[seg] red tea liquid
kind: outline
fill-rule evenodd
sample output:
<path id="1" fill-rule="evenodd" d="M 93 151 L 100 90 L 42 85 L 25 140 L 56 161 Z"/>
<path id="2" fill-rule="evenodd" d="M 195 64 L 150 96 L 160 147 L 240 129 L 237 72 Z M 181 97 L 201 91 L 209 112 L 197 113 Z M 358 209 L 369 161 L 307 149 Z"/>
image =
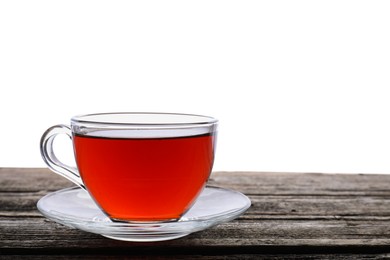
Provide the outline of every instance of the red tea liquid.
<path id="1" fill-rule="evenodd" d="M 214 134 L 196 136 L 169 138 L 153 138 L 137 139 L 109 138 L 75 135 L 74 142 L 76 160 L 80 174 L 86 187 L 100 207 L 113 219 L 139 221 L 157 221 L 178 219 L 188 210 L 202 190 L 210 174 L 214 158 Z"/>

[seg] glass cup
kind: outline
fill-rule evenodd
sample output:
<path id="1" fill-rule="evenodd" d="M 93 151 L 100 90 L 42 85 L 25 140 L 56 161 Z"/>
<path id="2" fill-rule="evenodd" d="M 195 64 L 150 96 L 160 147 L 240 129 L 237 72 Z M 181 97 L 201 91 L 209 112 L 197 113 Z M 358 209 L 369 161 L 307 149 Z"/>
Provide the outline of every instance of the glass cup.
<path id="1" fill-rule="evenodd" d="M 83 189 L 87 190 L 98 206 L 114 221 L 147 222 L 156 222 L 177 221 L 193 204 L 205 186 L 211 172 L 214 160 L 218 120 L 211 117 L 198 115 L 166 113 L 99 113 L 72 117 L 70 127 L 65 125 L 57 125 L 50 128 L 43 134 L 40 144 L 41 154 L 43 159 L 51 170 L 75 183 Z M 77 168 L 69 166 L 59 161 L 53 150 L 53 141 L 58 134 L 66 134 L 72 139 Z"/>

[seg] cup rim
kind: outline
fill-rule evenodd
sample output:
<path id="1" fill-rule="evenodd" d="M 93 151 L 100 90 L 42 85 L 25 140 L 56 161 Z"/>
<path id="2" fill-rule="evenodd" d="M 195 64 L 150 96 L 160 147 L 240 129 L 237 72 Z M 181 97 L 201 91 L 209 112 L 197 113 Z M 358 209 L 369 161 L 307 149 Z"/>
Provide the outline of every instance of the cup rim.
<path id="1" fill-rule="evenodd" d="M 150 127 L 152 126 L 161 127 L 183 126 L 210 125 L 218 123 L 218 120 L 213 117 L 195 114 L 179 113 L 155 112 L 106 112 L 102 113 L 94 113 L 77 115 L 71 118 L 71 124 L 90 124 L 118 126 L 146 126 Z"/>

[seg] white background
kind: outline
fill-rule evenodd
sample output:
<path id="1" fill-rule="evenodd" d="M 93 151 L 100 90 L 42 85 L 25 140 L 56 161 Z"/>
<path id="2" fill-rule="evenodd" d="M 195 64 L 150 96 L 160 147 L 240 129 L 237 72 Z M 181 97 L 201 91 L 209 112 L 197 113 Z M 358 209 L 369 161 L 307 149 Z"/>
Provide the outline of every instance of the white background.
<path id="1" fill-rule="evenodd" d="M 39 153 L 39 140 L 42 133 L 52 124 L 69 123 L 70 116 L 93 112 L 124 111 L 156 111 L 193 113 L 211 115 L 221 120 L 215 170 L 294 171 L 363 173 L 390 173 L 390 125 L 389 121 L 390 53 L 390 1 L 290 1 L 201 1 L 127 1 L 35 1 L 3 0 L 0 4 L 0 167 L 45 167 Z M 69 141 L 65 140 L 58 150 L 72 149 Z"/>

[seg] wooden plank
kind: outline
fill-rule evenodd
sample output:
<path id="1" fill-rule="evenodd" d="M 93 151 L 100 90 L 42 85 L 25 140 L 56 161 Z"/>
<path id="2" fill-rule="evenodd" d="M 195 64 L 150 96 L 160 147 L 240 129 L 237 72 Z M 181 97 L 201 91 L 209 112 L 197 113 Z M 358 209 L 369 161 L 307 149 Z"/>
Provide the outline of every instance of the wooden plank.
<path id="1" fill-rule="evenodd" d="M 27 254 L 38 251 L 50 253 L 64 254 L 82 252 L 115 252 L 127 253 L 130 249 L 132 254 L 145 253 L 152 248 L 156 252 L 163 254 L 170 252 L 193 254 L 200 250 L 217 253 L 223 249 L 233 254 L 246 253 L 262 253 L 266 251 L 270 253 L 277 253 L 281 250 L 302 250 L 313 253 L 318 252 L 325 252 L 330 249 L 346 253 L 354 251 L 378 253 L 389 250 L 390 240 L 390 227 L 388 221 L 341 221 L 337 220 L 317 221 L 285 221 L 265 220 L 260 222 L 256 221 L 234 221 L 176 240 L 151 243 L 133 243 L 106 239 L 100 236 L 65 227 L 42 218 L 22 219 L 0 219 L 2 226 L 0 236 L 0 246 L 2 253 L 23 253 Z"/>
<path id="2" fill-rule="evenodd" d="M 191 259 L 198 260 L 196 259 L 213 260 L 223 260 L 230 259 L 234 260 L 265 259 L 271 260 L 302 259 L 306 260 L 309 259 L 313 260 L 317 259 L 324 260 L 332 260 L 336 259 L 341 260 L 381 260 L 390 258 L 390 254 L 355 254 L 351 253 L 347 254 L 307 254 L 300 255 L 294 254 L 284 254 L 280 255 L 266 254 L 258 255 L 260 254 L 247 254 L 211 255 L 206 255 L 199 253 L 198 254 L 188 255 L 169 255 L 169 259 L 180 259 L 184 260 Z M 155 255 L 146 257 L 145 255 L 120 256 L 116 255 L 100 254 L 93 254 L 89 255 L 20 255 L 12 255 L 2 256 L 2 260 L 15 259 L 20 259 L 20 258 L 32 260 L 62 259 L 93 259 L 91 260 L 102 259 L 108 260 L 115 259 L 164 259 L 167 257 Z"/>
<path id="3" fill-rule="evenodd" d="M 62 188 L 74 186 L 74 185 L 66 179 L 54 173 L 47 169 L 37 168 L 0 168 L 0 192 L 26 192 L 49 191 L 54 191 Z"/>
<path id="4" fill-rule="evenodd" d="M 247 194 L 264 195 L 272 194 L 275 195 L 319 195 L 386 195 L 390 195 L 390 188 L 388 184 L 390 181 L 390 175 L 378 174 L 332 174 L 310 173 L 297 173 L 243 172 L 214 172 L 212 175 L 212 183 L 221 184 L 225 187 L 243 191 Z"/>
<path id="5" fill-rule="evenodd" d="M 198 245 L 209 246 L 233 246 L 244 245 L 248 246 L 267 245 L 291 246 L 302 245 L 320 246 L 335 245 L 370 245 L 390 245 L 390 226 L 388 221 L 365 221 L 355 220 L 351 221 L 341 220 L 264 220 L 260 221 L 236 220 L 204 231 L 199 232 L 182 239 L 158 243 L 167 246 L 181 245 L 194 246 Z M 22 239 L 27 244 L 18 244 L 18 248 L 45 247 L 61 237 L 61 247 L 73 248 L 90 247 L 94 245 L 99 241 L 99 246 L 109 241 L 101 236 L 69 228 L 43 218 L 32 218 L 26 219 L 9 217 L 0 219 L 3 231 L 0 235 L 2 248 L 14 247 L 14 241 Z M 149 245 L 141 243 L 133 243 L 110 240 L 110 246 L 116 247 L 130 244 Z M 87 240 L 81 245 L 75 244 L 74 241 L 82 238 Z"/>
<path id="6" fill-rule="evenodd" d="M 52 191 L 74 185 L 70 182 L 46 169 L 18 169 L 0 168 L 0 255 L 16 256 L 33 254 L 39 258 L 41 254 L 63 257 L 71 256 L 76 258 L 81 255 L 87 259 L 97 254 L 115 255 L 165 255 L 220 259 L 217 255 L 224 254 L 241 259 L 255 259 L 258 254 L 267 254 L 275 259 L 281 258 L 278 254 L 297 256 L 293 253 L 315 254 L 322 259 L 327 259 L 341 253 L 345 256 L 354 256 L 358 253 L 369 254 L 375 258 L 385 256 L 390 250 L 390 191 L 388 187 L 390 176 L 382 175 L 349 175 L 289 173 L 213 172 L 210 183 L 216 186 L 227 187 L 240 191 L 249 195 L 252 201 L 252 206 L 245 215 L 234 221 L 176 240 L 151 243 L 133 243 L 106 239 L 101 236 L 65 227 L 42 217 L 37 210 L 35 205 L 39 198 Z"/>
<path id="7" fill-rule="evenodd" d="M 210 184 L 230 188 L 244 192 L 245 194 L 264 195 L 287 195 L 291 194 L 296 195 L 370 195 L 390 195 L 390 175 L 372 174 L 332 174 L 310 173 L 281 173 L 259 172 L 213 172 L 211 176 Z M 46 190 L 48 191 L 57 190 L 61 188 L 73 186 L 68 180 L 52 172 L 48 169 L 38 168 L 0 168 L 0 191 L 41 191 Z M 34 183 L 30 183 L 33 179 Z"/>
<path id="8" fill-rule="evenodd" d="M 242 218 L 255 220 L 270 219 L 340 219 L 344 218 L 358 217 L 361 219 L 373 219 L 390 220 L 390 196 L 386 197 L 366 196 L 362 197 L 358 196 L 305 196 L 281 195 L 277 196 L 269 195 L 258 196 L 254 195 L 250 195 L 252 206 Z M 36 204 L 39 199 L 47 193 L 45 190 L 38 192 L 19 193 L 13 192 L 0 192 L 0 216 L 12 216 L 16 214 L 20 216 L 41 216 L 36 210 Z"/>
<path id="9" fill-rule="evenodd" d="M 283 218 L 327 218 L 331 219 L 344 217 L 379 218 L 383 220 L 390 218 L 390 189 L 386 190 L 382 187 L 381 194 L 374 193 L 378 190 L 368 190 L 381 186 L 388 186 L 386 182 L 388 176 L 380 175 L 357 176 L 349 175 L 342 175 L 330 176 L 319 174 L 258 173 L 218 173 L 213 174 L 217 177 L 211 182 L 217 186 L 228 186 L 237 187 L 231 183 L 256 183 L 261 176 L 265 176 L 263 183 L 267 182 L 275 186 L 279 185 L 275 178 L 281 181 L 284 177 L 289 180 L 294 175 L 295 182 L 289 181 L 293 187 L 289 187 L 289 193 L 293 191 L 299 194 L 288 194 L 281 192 L 266 194 L 256 194 L 250 195 L 252 206 L 245 215 L 246 219 Z M 74 185 L 63 178 L 52 173 L 46 169 L 5 169 L 0 169 L 0 215 L 21 214 L 31 215 L 33 211 L 39 215 L 36 211 L 36 204 L 39 198 L 51 191 Z M 312 178 L 309 183 L 317 182 L 325 187 L 324 181 L 342 182 L 338 179 L 348 180 L 349 192 L 354 194 L 335 193 L 333 189 L 326 194 L 321 195 L 314 192 L 307 193 L 300 185 L 307 186 L 306 182 Z M 363 190 L 360 177 L 364 177 L 365 190 L 366 196 L 356 194 L 357 189 Z M 246 193 L 246 186 L 242 186 L 242 191 Z M 303 181 L 296 181 L 304 176 Z M 254 181 L 247 182 L 248 178 Z M 382 181 L 377 180 L 382 176 Z M 326 193 L 324 188 L 321 193 Z M 355 187 L 350 183 L 355 183 Z M 316 185 L 311 185 L 309 189 Z M 316 180 L 317 176 L 320 180 Z"/>

